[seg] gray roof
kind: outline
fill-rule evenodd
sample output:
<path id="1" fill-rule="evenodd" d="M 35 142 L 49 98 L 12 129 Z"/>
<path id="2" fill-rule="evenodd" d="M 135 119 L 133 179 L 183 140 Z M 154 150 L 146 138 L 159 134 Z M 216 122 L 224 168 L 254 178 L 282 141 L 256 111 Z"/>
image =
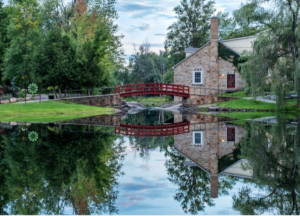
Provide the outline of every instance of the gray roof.
<path id="1" fill-rule="evenodd" d="M 224 42 L 229 41 L 237 40 L 249 38 L 253 38 L 257 36 L 257 34 L 255 35 L 242 37 L 234 38 L 230 39 L 220 40 L 220 42 Z"/>
<path id="2" fill-rule="evenodd" d="M 219 41 L 219 43 L 220 43 L 224 46 L 229 49 L 236 54 L 240 56 L 241 54 L 237 52 L 223 43 L 221 42 L 223 41 Z"/>
<path id="3" fill-rule="evenodd" d="M 199 50 L 199 48 L 185 48 L 184 52 L 192 53 L 191 52 L 193 53 Z"/>

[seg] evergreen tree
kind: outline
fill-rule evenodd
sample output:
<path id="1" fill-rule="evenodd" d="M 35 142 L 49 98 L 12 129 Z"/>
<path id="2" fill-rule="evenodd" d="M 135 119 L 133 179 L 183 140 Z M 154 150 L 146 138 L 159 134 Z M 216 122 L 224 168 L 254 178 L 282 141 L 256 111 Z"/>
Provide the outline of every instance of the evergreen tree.
<path id="1" fill-rule="evenodd" d="M 36 70 L 43 84 L 47 86 L 58 86 L 61 98 L 61 90 L 68 89 L 72 89 L 80 87 L 79 84 L 80 78 L 74 69 L 75 50 L 71 44 L 70 40 L 68 36 L 62 36 L 60 28 L 54 26 L 52 30 L 48 34 L 43 44 L 40 48 L 39 52 L 37 56 L 37 66 Z"/>
<path id="2" fill-rule="evenodd" d="M 3 7 L 3 3 L 2 0 L 0 2 L 0 21 L 1 19 L 0 26 L 0 86 L 2 82 L 2 75 L 3 67 L 5 52 L 6 48 L 10 47 L 9 46 L 9 41 L 7 37 L 7 28 L 9 24 L 9 12 L 8 7 Z"/>
<path id="3" fill-rule="evenodd" d="M 35 80 L 35 60 L 36 48 L 39 42 L 39 30 L 38 26 L 39 16 L 38 4 L 36 0 L 25 0 L 20 2 L 16 1 L 10 4 L 14 7 L 14 11 L 11 17 L 10 23 L 8 27 L 8 32 L 7 36 L 11 41 L 10 46 L 7 50 L 5 57 L 5 65 L 4 80 L 10 80 L 14 77 L 18 77 L 18 81 L 23 80 L 23 82 L 18 84 L 24 84 L 30 81 Z"/>

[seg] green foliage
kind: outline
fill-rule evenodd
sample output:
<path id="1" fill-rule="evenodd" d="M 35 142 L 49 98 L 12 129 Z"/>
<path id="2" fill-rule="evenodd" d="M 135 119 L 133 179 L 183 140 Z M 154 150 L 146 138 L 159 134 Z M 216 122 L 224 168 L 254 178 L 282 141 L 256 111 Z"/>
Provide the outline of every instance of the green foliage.
<path id="1" fill-rule="evenodd" d="M 223 45 L 224 44 L 218 43 L 218 57 L 219 57 L 227 61 L 232 62 L 235 67 L 238 68 L 238 64 L 243 62 L 244 61 L 240 60 L 240 56 L 228 48 Z"/>
<path id="2" fill-rule="evenodd" d="M 64 2 L 57 0 L 43 0 L 38 2 L 34 0 L 26 0 L 24 1 L 11 1 L 8 7 L 3 8 L 1 1 L 0 10 L 1 23 L 0 26 L 0 61 L 5 60 L 4 65 L 4 78 L 0 77 L 6 84 L 10 84 L 12 77 L 16 76 L 19 82 L 18 86 L 26 87 L 27 84 L 33 82 L 46 86 L 58 86 L 59 91 L 66 89 L 74 89 L 99 87 L 102 86 L 115 84 L 113 74 L 123 63 L 121 44 L 122 35 L 117 35 L 118 27 L 113 21 L 118 17 L 115 8 L 115 0 L 101 1 L 103 0 L 83 1 L 74 1 L 70 4 L 64 5 Z"/>
<path id="3" fill-rule="evenodd" d="M 178 187 L 175 194 L 174 199 L 180 203 L 183 211 L 194 215 L 204 211 L 206 206 L 210 207 L 215 206 L 215 204 L 211 195 L 210 179 L 210 175 L 203 170 L 197 166 L 186 166 L 185 164 L 186 158 L 181 155 L 174 148 L 169 151 L 167 155 L 171 158 L 167 160 L 165 164 L 169 177 L 169 180 Z M 223 195 L 227 194 L 227 191 L 232 188 L 235 183 L 234 179 L 227 177 L 219 177 L 219 195 Z"/>
<path id="4" fill-rule="evenodd" d="M 209 39 L 210 19 L 212 15 L 215 11 L 214 6 L 214 1 L 196 0 L 182 0 L 178 6 L 174 8 L 175 13 L 178 20 L 171 25 L 168 29 L 167 38 L 165 42 L 165 47 L 170 50 L 171 55 L 178 53 L 183 53 L 184 49 L 190 47 L 198 48 L 205 44 Z"/>
<path id="5" fill-rule="evenodd" d="M 27 0 L 20 2 L 16 2 L 14 7 L 14 11 L 11 15 L 11 20 L 8 29 L 7 37 L 11 40 L 10 46 L 7 50 L 5 57 L 5 65 L 4 80 L 10 80 L 14 77 L 18 77 L 19 86 L 25 84 L 27 77 L 31 80 L 35 80 L 35 60 L 37 44 L 39 44 L 39 27 L 38 29 L 39 13 L 38 4 L 36 0 Z"/>
<path id="6" fill-rule="evenodd" d="M 298 15 L 300 11 L 300 3 L 294 0 L 288 1 L 279 1 L 275 0 L 269 1 L 270 9 L 263 8 L 264 0 L 250 0 L 234 13 L 236 21 L 242 26 L 256 27 L 262 29 L 267 29 L 259 34 L 254 44 L 253 51 L 244 55 L 247 59 L 247 63 L 241 64 L 241 72 L 248 85 L 252 91 L 252 95 L 256 96 L 260 94 L 264 91 L 266 83 L 271 83 L 271 88 L 274 93 L 278 94 L 276 98 L 277 102 L 277 109 L 282 109 L 285 105 L 285 94 L 291 90 L 290 88 L 291 84 L 294 85 L 294 88 L 299 96 L 298 101 L 298 107 L 300 107 L 300 79 L 298 67 L 299 57 L 298 51 L 300 46 L 298 34 L 299 26 L 299 19 Z"/>
<path id="7" fill-rule="evenodd" d="M 147 41 L 139 46 L 138 51 L 131 55 L 129 63 L 128 70 L 123 71 L 121 73 L 120 78 L 125 78 L 125 80 L 119 80 L 119 83 L 127 84 L 130 83 L 142 83 L 142 82 L 146 83 L 153 82 L 164 83 L 172 80 L 167 74 L 167 70 L 169 66 L 168 57 L 168 53 L 161 51 L 157 54 L 150 50 L 150 45 Z M 128 71 L 129 69 L 130 73 Z"/>
<path id="8" fill-rule="evenodd" d="M 7 196 L 2 193 L 1 204 L 9 204 L 9 208 L 10 214 L 63 214 L 64 209 L 68 206 L 72 206 L 75 214 L 90 214 L 117 213 L 115 202 L 118 196 L 117 185 L 118 187 L 117 179 L 122 175 L 121 170 L 123 156 L 121 155 L 124 150 L 121 146 L 122 142 L 116 142 L 117 136 L 93 133 L 65 133 L 64 129 L 72 129 L 72 125 L 62 129 L 62 126 L 57 124 L 54 128 L 59 129 L 58 133 L 48 130 L 47 126 L 37 125 L 15 127 L 7 137 L 4 137 L 5 148 L 0 152 L 4 152 L 1 162 L 7 164 L 7 173 L 9 173 L 9 178 L 1 178 L 1 188 L 6 187 L 6 191 L 10 194 Z M 28 133 L 34 131 L 39 132 L 39 137 L 35 142 L 31 142 L 26 138 Z M 82 132 L 87 128 L 81 127 Z"/>
<path id="9" fill-rule="evenodd" d="M 233 196 L 233 207 L 237 210 L 246 215 L 258 215 L 266 212 L 286 215 L 299 214 L 299 201 L 298 197 L 299 187 L 299 174 L 298 170 L 299 156 L 299 132 L 300 118 L 297 118 L 298 126 L 288 125 L 285 117 L 281 115 L 277 115 L 276 119 L 276 123 L 271 126 L 267 126 L 262 123 L 254 122 L 245 127 L 247 132 L 245 138 L 241 144 L 241 157 L 247 159 L 248 166 L 252 167 L 253 175 L 249 182 L 254 183 L 256 188 L 263 193 L 254 193 L 249 187 L 243 187 L 237 194 Z"/>
<path id="10" fill-rule="evenodd" d="M 0 86 L 2 83 L 2 75 L 4 59 L 5 54 L 5 50 L 8 46 L 10 41 L 9 40 L 7 36 L 7 28 L 9 24 L 9 8 L 7 7 L 3 7 L 3 3 L 2 0 L 0 2 L 0 21 L 1 19 L 0 26 Z"/>
<path id="11" fill-rule="evenodd" d="M 40 77 L 40 79 L 44 85 L 49 86 L 57 86 L 62 89 L 73 88 L 79 88 L 78 83 L 79 79 L 73 68 L 74 66 L 75 50 L 73 46 L 71 45 L 70 40 L 67 36 L 62 36 L 60 29 L 54 26 L 52 30 L 50 30 L 46 37 L 44 42 L 40 49 L 37 57 L 38 63 L 36 70 Z"/>

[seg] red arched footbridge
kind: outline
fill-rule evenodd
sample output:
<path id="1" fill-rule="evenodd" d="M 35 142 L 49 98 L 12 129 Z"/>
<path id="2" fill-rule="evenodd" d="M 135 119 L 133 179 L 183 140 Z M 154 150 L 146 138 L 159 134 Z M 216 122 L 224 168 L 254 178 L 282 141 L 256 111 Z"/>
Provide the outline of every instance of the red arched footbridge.
<path id="1" fill-rule="evenodd" d="M 119 94 L 120 97 L 125 97 L 137 95 L 148 95 L 146 94 L 157 95 L 162 94 L 167 95 L 178 96 L 188 98 L 190 98 L 190 87 L 181 85 L 162 83 L 139 83 L 137 84 L 129 84 L 121 86 L 116 86 L 115 89 L 115 94 Z"/>
<path id="2" fill-rule="evenodd" d="M 122 124 L 121 123 L 119 127 L 115 127 L 115 133 L 117 134 L 129 136 L 144 137 L 153 137 L 164 136 L 177 135 L 187 133 L 191 132 L 190 131 L 190 122 L 183 122 L 179 123 L 166 125 L 148 126 Z"/>

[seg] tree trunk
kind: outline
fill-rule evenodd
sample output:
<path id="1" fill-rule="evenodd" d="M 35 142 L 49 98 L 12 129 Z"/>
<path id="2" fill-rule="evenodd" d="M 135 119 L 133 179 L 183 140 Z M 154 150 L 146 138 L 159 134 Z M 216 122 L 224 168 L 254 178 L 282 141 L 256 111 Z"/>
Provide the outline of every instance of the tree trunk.
<path id="1" fill-rule="evenodd" d="M 297 105 L 298 108 L 300 108 L 300 95 L 298 91 Z"/>
<path id="2" fill-rule="evenodd" d="M 90 96 L 90 89 L 88 89 L 88 96 Z"/>
<path id="3" fill-rule="evenodd" d="M 60 86 L 58 89 L 59 91 L 59 99 L 63 98 L 62 97 L 62 94 Z"/>

